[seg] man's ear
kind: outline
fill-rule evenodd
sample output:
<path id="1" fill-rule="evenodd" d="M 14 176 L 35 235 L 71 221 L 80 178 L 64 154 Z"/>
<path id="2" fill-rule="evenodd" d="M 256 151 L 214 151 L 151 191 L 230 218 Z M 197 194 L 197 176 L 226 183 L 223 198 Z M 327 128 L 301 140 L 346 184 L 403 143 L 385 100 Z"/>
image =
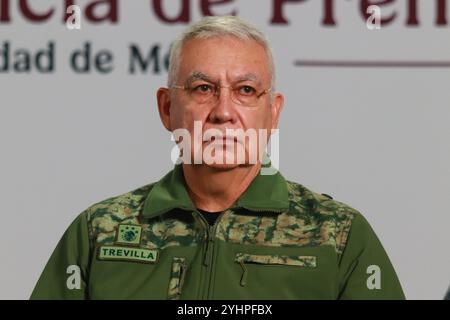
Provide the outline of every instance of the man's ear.
<path id="1" fill-rule="evenodd" d="M 171 130 L 170 119 L 170 113 L 171 103 L 170 90 L 167 88 L 159 88 L 157 92 L 157 101 L 159 114 L 161 121 L 164 126 L 168 131 L 173 131 Z"/>
<path id="2" fill-rule="evenodd" d="M 284 96 L 280 93 L 274 93 L 273 99 L 271 103 L 272 123 L 272 129 L 276 129 L 278 126 L 279 117 L 284 105 Z"/>

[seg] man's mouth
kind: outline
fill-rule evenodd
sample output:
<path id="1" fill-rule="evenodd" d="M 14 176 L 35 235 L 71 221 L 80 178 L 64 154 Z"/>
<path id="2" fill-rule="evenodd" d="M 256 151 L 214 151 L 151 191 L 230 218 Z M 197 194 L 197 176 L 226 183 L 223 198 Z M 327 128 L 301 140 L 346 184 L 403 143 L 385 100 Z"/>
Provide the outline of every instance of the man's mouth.
<path id="1" fill-rule="evenodd" d="M 213 136 L 212 137 L 204 138 L 203 141 L 204 142 L 212 143 L 210 142 L 216 143 L 227 144 L 231 144 L 240 143 L 238 140 L 238 138 L 234 136 L 221 136 L 223 137 L 217 136 Z"/>

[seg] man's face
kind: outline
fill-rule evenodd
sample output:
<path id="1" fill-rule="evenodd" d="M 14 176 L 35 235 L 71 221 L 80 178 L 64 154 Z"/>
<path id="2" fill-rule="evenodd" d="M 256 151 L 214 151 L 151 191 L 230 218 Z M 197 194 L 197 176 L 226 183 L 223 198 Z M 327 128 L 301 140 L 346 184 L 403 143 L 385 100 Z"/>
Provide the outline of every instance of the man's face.
<path id="1" fill-rule="evenodd" d="M 244 131 L 252 128 L 257 134 L 260 129 L 267 130 L 269 138 L 271 129 L 276 128 L 283 101 L 282 94 L 274 94 L 271 99 L 270 93 L 262 93 L 271 87 L 271 77 L 268 57 L 263 47 L 255 41 L 243 41 L 233 37 L 221 37 L 209 39 L 196 39 L 187 42 L 182 50 L 175 85 L 190 88 L 190 91 L 179 88 L 166 89 L 162 88 L 158 91 L 158 102 L 161 119 L 168 130 L 185 129 L 191 134 L 192 139 L 191 156 L 201 151 L 195 148 L 194 123 L 199 120 L 201 124 L 201 135 L 210 129 L 218 129 L 225 138 L 227 129 L 240 129 Z M 210 166 L 228 168 L 236 166 L 236 161 L 232 164 L 228 163 L 231 158 L 237 160 L 234 153 L 239 152 L 237 143 L 244 147 L 247 164 L 249 159 L 249 154 L 253 152 L 248 139 L 234 139 L 218 139 L 214 141 L 204 137 L 201 142 L 202 158 L 212 150 L 214 156 L 222 159 L 227 164 L 209 164 Z M 214 95 L 207 103 L 198 101 L 195 97 L 203 94 L 218 86 L 228 88 L 219 88 L 219 95 Z M 251 93 L 253 89 L 257 98 L 250 105 L 245 103 L 245 94 Z M 239 99 L 241 93 L 244 99 Z M 229 147 L 234 143 L 235 147 Z"/>

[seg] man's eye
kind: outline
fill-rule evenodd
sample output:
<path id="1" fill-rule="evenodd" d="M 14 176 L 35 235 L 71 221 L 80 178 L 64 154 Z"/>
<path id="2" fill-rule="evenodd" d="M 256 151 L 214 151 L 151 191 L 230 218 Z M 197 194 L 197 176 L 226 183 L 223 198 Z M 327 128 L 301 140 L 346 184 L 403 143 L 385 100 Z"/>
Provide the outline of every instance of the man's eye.
<path id="1" fill-rule="evenodd" d="M 256 93 L 256 91 L 253 87 L 249 86 L 243 86 L 237 89 L 239 89 L 239 94 L 249 96 L 247 95 L 252 95 Z"/>
<path id="2" fill-rule="evenodd" d="M 213 89 L 211 85 L 206 84 L 202 84 L 202 85 L 195 86 L 192 90 L 193 92 L 198 93 L 209 93 L 213 91 Z"/>

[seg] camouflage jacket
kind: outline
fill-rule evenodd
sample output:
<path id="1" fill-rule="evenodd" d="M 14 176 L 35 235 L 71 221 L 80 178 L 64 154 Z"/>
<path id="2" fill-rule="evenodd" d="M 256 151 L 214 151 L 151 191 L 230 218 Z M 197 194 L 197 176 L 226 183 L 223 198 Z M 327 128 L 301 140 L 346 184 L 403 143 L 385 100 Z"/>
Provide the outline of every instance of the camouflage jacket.
<path id="1" fill-rule="evenodd" d="M 31 299 L 403 299 L 404 295 L 394 270 L 380 242 L 368 223 L 359 212 L 344 204 L 310 190 L 299 184 L 285 180 L 280 173 L 273 175 L 258 175 L 233 206 L 221 213 L 214 225 L 210 226 L 196 209 L 187 192 L 181 165 L 177 166 L 159 181 L 122 195 L 105 200 L 90 207 L 78 216 L 66 231 L 49 260 L 32 294 Z"/>

